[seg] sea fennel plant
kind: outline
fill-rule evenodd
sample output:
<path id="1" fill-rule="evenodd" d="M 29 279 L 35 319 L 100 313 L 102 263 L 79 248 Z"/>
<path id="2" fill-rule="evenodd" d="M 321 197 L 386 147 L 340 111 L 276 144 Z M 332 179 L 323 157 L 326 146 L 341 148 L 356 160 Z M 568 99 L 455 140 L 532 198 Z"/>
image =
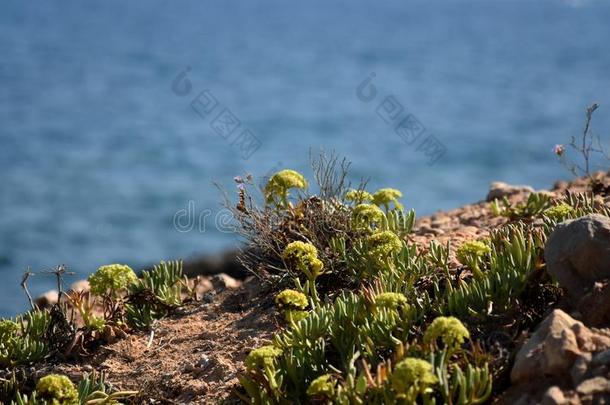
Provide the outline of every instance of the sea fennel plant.
<path id="1" fill-rule="evenodd" d="M 453 357 L 469 335 L 467 328 L 450 320 L 446 329 L 441 327 L 444 318 L 440 318 L 432 329 L 441 343 L 437 345 L 425 339 L 417 332 L 431 312 L 444 308 L 445 296 L 437 286 L 433 292 L 421 290 L 418 284 L 422 277 L 429 277 L 436 283 L 447 277 L 448 251 L 434 244 L 430 255 L 423 255 L 404 239 L 414 225 L 414 211 L 404 212 L 398 200 L 401 194 L 395 189 L 383 189 L 372 195 L 361 189 L 347 192 L 346 198 L 352 205 L 323 200 L 316 203 L 321 207 L 333 205 L 335 212 L 348 212 L 343 218 L 349 220 L 349 228 L 334 236 L 323 247 L 303 240 L 303 235 L 310 234 L 299 207 L 317 197 L 306 197 L 287 210 L 285 220 L 294 221 L 295 239 L 287 242 L 279 254 L 297 289 L 281 291 L 275 298 L 276 307 L 289 323 L 267 346 L 253 350 L 246 360 L 246 371 L 240 378 L 244 390 L 239 394 L 245 402 L 256 404 L 280 404 L 317 402 L 344 404 L 433 402 L 437 398 L 450 398 L 455 393 L 466 393 L 467 401 L 458 403 L 473 403 L 488 396 L 491 379 L 485 380 L 484 391 L 479 390 L 481 383 L 472 388 L 460 375 L 487 374 L 477 365 L 463 367 L 453 363 Z M 347 279 L 356 290 L 342 292 L 339 284 L 329 296 L 320 297 L 316 286 L 327 275 Z M 300 274 L 306 277 L 305 287 L 300 286 Z M 381 211 L 376 205 L 366 204 L 371 200 L 385 209 Z M 451 342 L 451 350 L 445 350 L 444 342 Z M 306 296 L 310 298 L 311 310 L 307 312 L 308 304 Z M 334 227 L 326 231 L 331 233 L 342 227 Z M 460 361 L 469 364 L 465 354 Z"/>

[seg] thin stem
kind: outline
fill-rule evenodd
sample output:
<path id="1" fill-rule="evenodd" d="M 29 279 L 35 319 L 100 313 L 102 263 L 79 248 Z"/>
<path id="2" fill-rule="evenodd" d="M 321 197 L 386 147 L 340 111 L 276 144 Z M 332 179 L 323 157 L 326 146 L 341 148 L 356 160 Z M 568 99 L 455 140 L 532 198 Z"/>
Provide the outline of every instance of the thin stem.
<path id="1" fill-rule="evenodd" d="M 30 276 L 35 274 L 31 272 L 29 266 L 28 269 L 24 272 L 23 277 L 21 282 L 21 286 L 25 293 L 27 297 L 32 310 L 36 310 L 37 308 L 34 302 L 27 286 L 27 282 Z"/>

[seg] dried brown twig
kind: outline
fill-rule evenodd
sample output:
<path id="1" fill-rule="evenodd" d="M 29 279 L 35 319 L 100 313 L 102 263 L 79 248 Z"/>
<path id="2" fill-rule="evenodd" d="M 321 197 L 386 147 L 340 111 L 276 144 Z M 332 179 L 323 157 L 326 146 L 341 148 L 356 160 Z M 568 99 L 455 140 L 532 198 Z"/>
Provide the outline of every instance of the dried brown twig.
<path id="1" fill-rule="evenodd" d="M 586 116 L 584 128 L 580 140 L 572 136 L 569 146 L 582 157 L 582 164 L 567 160 L 562 149 L 555 151 L 560 157 L 562 164 L 567 167 L 573 175 L 577 177 L 586 176 L 590 181 L 594 182 L 594 177 L 591 171 L 591 166 L 592 160 L 595 154 L 601 155 L 605 159 L 610 161 L 610 157 L 602 145 L 600 137 L 591 131 L 591 123 L 593 114 L 600 106 L 596 103 L 592 103 L 586 110 Z"/>
<path id="2" fill-rule="evenodd" d="M 32 310 L 36 310 L 36 305 L 35 305 L 31 295 L 27 286 L 27 282 L 30 276 L 34 275 L 35 274 L 31 271 L 29 267 L 28 268 L 25 272 L 24 272 L 22 280 L 20 284 L 25 293 L 27 297 Z"/>

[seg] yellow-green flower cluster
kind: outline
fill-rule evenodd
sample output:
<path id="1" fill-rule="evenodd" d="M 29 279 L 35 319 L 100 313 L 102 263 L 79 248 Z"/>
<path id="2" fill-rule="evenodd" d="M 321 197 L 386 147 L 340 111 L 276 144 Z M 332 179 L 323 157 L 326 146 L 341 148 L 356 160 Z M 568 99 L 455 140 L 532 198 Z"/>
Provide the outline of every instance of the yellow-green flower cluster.
<path id="1" fill-rule="evenodd" d="M 312 244 L 299 241 L 294 241 L 287 245 L 283 253 L 284 260 L 290 265 L 294 265 L 306 274 L 309 279 L 314 279 L 321 274 L 324 266 L 322 261 L 317 258 L 317 249 Z"/>
<path id="2" fill-rule="evenodd" d="M 391 188 L 383 188 L 376 191 L 373 195 L 373 203 L 379 206 L 384 206 L 388 211 L 390 203 L 394 204 L 394 207 L 398 209 L 402 208 L 402 204 L 398 203 L 398 199 L 402 197 L 402 194 L 399 190 Z"/>
<path id="3" fill-rule="evenodd" d="M 402 249 L 403 245 L 399 237 L 394 233 L 390 231 L 383 231 L 374 234 L 367 237 L 367 242 L 369 247 L 369 251 L 372 256 L 381 259 L 385 258 L 394 253 L 399 253 Z"/>
<path id="4" fill-rule="evenodd" d="M 399 307 L 403 307 L 407 306 L 407 298 L 403 294 L 399 293 L 389 292 L 378 294 L 375 298 L 375 306 L 383 308 L 395 309 Z"/>
<path id="5" fill-rule="evenodd" d="M 441 317 L 436 318 L 428 327 L 424 335 L 424 343 L 433 343 L 440 337 L 445 345 L 451 348 L 459 347 L 464 341 L 470 337 L 470 333 L 460 320 L 454 317 Z"/>
<path id="6" fill-rule="evenodd" d="M 565 203 L 560 204 L 549 208 L 542 213 L 549 218 L 554 220 L 559 221 L 563 220 L 571 215 L 575 212 L 574 208 L 570 205 Z"/>
<path id="7" fill-rule="evenodd" d="M 369 225 L 372 223 L 377 223 L 381 222 L 384 216 L 383 211 L 375 205 L 367 204 L 359 204 L 353 209 L 352 215 L 357 224 L 364 224 Z"/>
<path id="8" fill-rule="evenodd" d="M 1 320 L 0 321 L 0 339 L 3 340 L 10 337 L 16 335 L 20 328 L 18 323 L 8 319 L 3 319 Z"/>
<path id="9" fill-rule="evenodd" d="M 397 364 L 392 373 L 391 381 L 393 389 L 398 393 L 406 393 L 411 387 L 416 386 L 420 388 L 420 390 L 435 384 L 439 381 L 433 373 L 433 365 L 424 360 L 416 358 L 405 358 Z"/>
<path id="10" fill-rule="evenodd" d="M 308 187 L 308 184 L 303 175 L 293 170 L 285 169 L 273 175 L 269 180 L 264 191 L 266 202 L 269 204 L 273 203 L 288 206 L 288 190 L 292 188 L 304 189 Z"/>
<path id="11" fill-rule="evenodd" d="M 456 254 L 458 259 L 461 263 L 469 266 L 473 273 L 474 277 L 479 279 L 484 275 L 479 266 L 479 265 L 483 257 L 487 254 L 491 253 L 491 248 L 486 243 L 479 241 L 467 241 L 458 248 Z"/>
<path id="12" fill-rule="evenodd" d="M 308 313 L 305 309 L 308 305 L 308 301 L 306 295 L 295 290 L 287 289 L 278 294 L 275 299 L 276 307 L 283 315 L 288 323 L 296 322 L 307 317 Z"/>
<path id="13" fill-rule="evenodd" d="M 36 385 L 36 393 L 41 404 L 48 405 L 77 405 L 79 402 L 78 393 L 74 385 L 69 378 L 63 375 L 52 374 L 41 378 Z"/>
<path id="14" fill-rule="evenodd" d="M 137 277 L 133 270 L 129 266 L 120 264 L 110 264 L 112 265 L 101 266 L 94 274 L 90 275 L 88 279 L 92 293 L 98 295 L 102 295 L 110 291 L 114 294 L 120 290 L 128 287 L 132 284 L 137 281 Z"/>
<path id="15" fill-rule="evenodd" d="M 332 379 L 330 374 L 325 374 L 318 377 L 312 381 L 306 392 L 308 396 L 323 396 L 327 398 L 333 398 L 335 391 L 335 383 Z"/>
<path id="16" fill-rule="evenodd" d="M 295 241 L 288 244 L 284 250 L 283 254 L 284 260 L 291 261 L 297 263 L 306 263 L 307 261 L 317 257 L 317 251 L 316 247 L 309 243 L 304 242 L 300 241 Z"/>
<path id="17" fill-rule="evenodd" d="M 244 362 L 247 369 L 252 371 L 259 368 L 272 367 L 276 358 L 282 355 L 282 350 L 277 348 L 272 345 L 267 345 L 253 350 L 249 353 Z"/>
<path id="18" fill-rule="evenodd" d="M 281 292 L 276 296 L 275 301 L 276 306 L 278 310 L 291 309 L 305 309 L 308 305 L 308 301 L 306 296 L 302 293 L 295 290 L 287 289 Z"/>
<path id="19" fill-rule="evenodd" d="M 346 193 L 345 198 L 348 201 L 355 202 L 353 203 L 359 204 L 373 201 L 373 197 L 370 193 L 365 190 L 357 189 L 351 189 Z"/>
<path id="20" fill-rule="evenodd" d="M 488 245 L 483 242 L 479 241 L 467 241 L 460 246 L 457 250 L 457 257 L 459 261 L 463 264 L 469 264 L 470 261 L 477 258 L 480 258 L 489 253 L 491 253 L 491 249 Z"/>

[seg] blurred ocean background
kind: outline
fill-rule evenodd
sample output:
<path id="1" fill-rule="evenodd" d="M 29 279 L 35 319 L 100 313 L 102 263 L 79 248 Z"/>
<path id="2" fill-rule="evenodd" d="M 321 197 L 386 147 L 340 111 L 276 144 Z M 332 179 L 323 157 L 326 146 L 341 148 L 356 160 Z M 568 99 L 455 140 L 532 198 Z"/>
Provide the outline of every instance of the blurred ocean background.
<path id="1" fill-rule="evenodd" d="M 157 261 L 218 252 L 236 245 L 238 237 L 215 226 L 222 199 L 213 182 L 223 183 L 230 193 L 234 190 L 233 176 L 250 172 L 258 178 L 286 166 L 310 175 L 308 149 L 333 151 L 352 160 L 352 178 L 370 177 L 370 187 L 391 186 L 403 190 L 405 205 L 424 215 L 483 199 L 492 180 L 548 187 L 558 178 L 570 178 L 551 153 L 555 143 L 566 143 L 582 129 L 585 107 L 595 100 L 601 104 L 592 124 L 602 138 L 610 129 L 610 1 L 518 0 L 323 1 L 289 2 L 278 0 L 241 1 L 129 2 L 117 1 L 22 2 L 4 0 L 0 17 L 0 305 L 0 316 L 12 315 L 26 307 L 18 282 L 27 266 L 37 272 L 64 262 L 76 274 L 72 280 L 84 277 L 104 263 L 123 262 L 138 268 Z M 431 166 L 425 152 L 401 138 L 380 115 L 379 105 L 390 96 L 446 148 L 446 153 Z M 226 108 L 241 125 L 231 134 L 211 122 Z M 356 88 L 374 72 L 375 99 L 366 103 L 356 96 Z M 50 275 L 36 275 L 30 282 L 34 295 L 55 286 Z M 245 151 L 237 138 L 243 129 L 260 141 L 259 149 Z M 190 105 L 197 97 L 217 106 L 207 117 L 200 116 Z"/>

